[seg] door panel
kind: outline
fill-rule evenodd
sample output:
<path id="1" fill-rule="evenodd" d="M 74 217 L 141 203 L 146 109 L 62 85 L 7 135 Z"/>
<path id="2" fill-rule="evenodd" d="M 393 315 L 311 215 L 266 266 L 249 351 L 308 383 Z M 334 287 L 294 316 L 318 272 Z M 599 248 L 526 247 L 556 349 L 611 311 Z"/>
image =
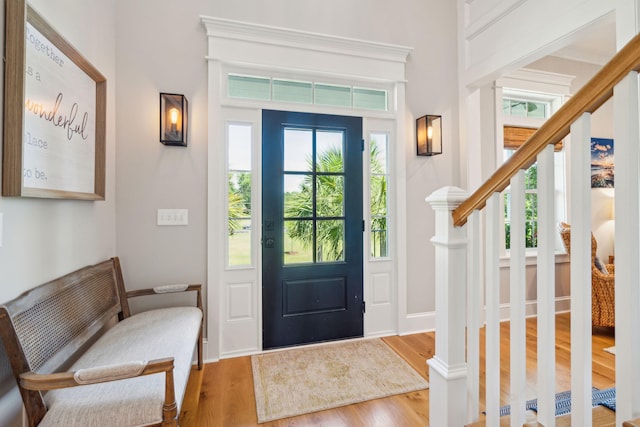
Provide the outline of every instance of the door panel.
<path id="1" fill-rule="evenodd" d="M 346 291 L 346 282 L 344 277 L 336 277 L 338 278 L 320 280 L 312 279 L 284 281 L 284 306 L 283 315 L 288 316 L 344 310 L 347 310 Z"/>
<path id="2" fill-rule="evenodd" d="M 363 330 L 362 238 L 362 118 L 264 110 L 263 115 L 263 344 L 264 349 L 314 342 L 362 336 Z"/>

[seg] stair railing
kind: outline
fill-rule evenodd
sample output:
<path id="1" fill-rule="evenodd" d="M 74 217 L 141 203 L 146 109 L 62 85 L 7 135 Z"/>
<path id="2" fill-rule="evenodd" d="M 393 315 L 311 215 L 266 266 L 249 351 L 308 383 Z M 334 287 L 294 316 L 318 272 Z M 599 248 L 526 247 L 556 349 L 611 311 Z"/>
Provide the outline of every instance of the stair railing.
<path id="1" fill-rule="evenodd" d="M 537 271 L 538 373 L 537 377 L 538 423 L 547 426 L 555 426 L 555 238 L 557 231 L 555 216 L 553 146 L 570 135 L 569 177 L 570 181 L 571 265 L 571 362 L 572 426 L 592 425 L 591 391 L 592 383 L 591 310 L 591 245 L 590 158 L 591 114 L 614 95 L 616 251 L 616 425 L 640 415 L 640 309 L 640 141 L 640 119 L 638 73 L 640 69 L 640 38 L 639 34 L 614 56 L 596 75 L 537 130 L 492 176 L 470 195 L 458 188 L 444 187 L 426 198 L 436 212 L 436 231 L 432 241 L 436 248 L 436 353 L 428 362 L 430 373 L 430 426 L 462 426 L 479 420 L 484 409 L 486 426 L 499 426 L 500 395 L 506 393 L 500 386 L 500 291 L 499 258 L 501 227 L 500 192 L 511 185 L 510 302 L 510 382 L 508 390 L 512 427 L 525 424 L 526 380 L 525 281 L 525 195 L 524 170 L 538 161 L 538 238 Z M 485 309 L 485 389 L 479 388 L 480 314 Z M 485 209 L 484 238 L 482 242 L 480 212 Z M 485 306 L 481 307 L 482 280 L 484 278 Z M 484 277 L 480 278 L 481 264 L 484 268 Z"/>

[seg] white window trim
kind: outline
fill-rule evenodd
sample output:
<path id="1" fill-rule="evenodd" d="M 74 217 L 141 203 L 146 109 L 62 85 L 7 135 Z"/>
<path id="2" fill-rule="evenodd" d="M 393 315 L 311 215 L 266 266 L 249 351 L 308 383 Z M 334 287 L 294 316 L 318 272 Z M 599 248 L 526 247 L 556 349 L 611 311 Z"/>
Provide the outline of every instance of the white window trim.
<path id="1" fill-rule="evenodd" d="M 570 85 L 575 76 L 528 69 L 521 69 L 499 79 L 495 83 L 496 141 L 496 164 L 501 165 L 504 161 L 504 150 L 503 129 L 505 125 L 539 128 L 546 119 L 515 116 L 504 116 L 502 102 L 504 98 L 514 98 L 541 102 L 549 102 L 550 106 L 549 116 L 556 112 L 570 95 Z M 556 160 L 556 217 L 562 221 L 566 216 L 566 205 L 567 195 L 565 159 L 564 153 L 554 156 Z M 510 251 L 506 249 L 504 220 L 502 213 L 504 209 L 502 196 L 500 200 L 501 224 L 501 260 L 508 260 L 510 256 Z M 537 248 L 526 248 L 527 263 L 531 263 L 537 258 Z M 556 254 L 565 253 L 559 235 L 556 239 Z M 564 258 L 556 256 L 556 262 L 562 262 Z"/>

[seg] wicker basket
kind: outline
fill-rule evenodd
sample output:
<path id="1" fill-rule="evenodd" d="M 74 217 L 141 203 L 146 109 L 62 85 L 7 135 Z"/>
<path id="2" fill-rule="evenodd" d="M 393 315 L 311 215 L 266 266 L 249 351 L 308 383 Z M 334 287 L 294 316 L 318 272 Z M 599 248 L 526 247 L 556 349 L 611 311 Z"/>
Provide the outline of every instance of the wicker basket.
<path id="1" fill-rule="evenodd" d="M 597 246 L 597 242 L 592 233 L 591 237 L 592 243 L 591 257 L 592 263 L 592 322 L 593 326 L 600 326 L 611 327 L 615 326 L 615 296 L 614 292 L 615 270 L 614 264 L 606 264 L 608 274 L 603 273 L 596 265 L 595 261 Z M 559 224 L 559 231 L 568 254 L 570 254 L 571 245 L 570 238 L 570 225 L 563 222 Z"/>

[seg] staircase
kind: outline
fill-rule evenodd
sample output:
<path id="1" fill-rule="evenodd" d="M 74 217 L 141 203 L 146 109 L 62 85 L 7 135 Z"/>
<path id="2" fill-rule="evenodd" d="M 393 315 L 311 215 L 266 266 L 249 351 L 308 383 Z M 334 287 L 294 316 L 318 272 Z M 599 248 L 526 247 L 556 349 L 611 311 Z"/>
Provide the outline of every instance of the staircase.
<path id="1" fill-rule="evenodd" d="M 640 272 L 640 90 L 638 80 L 640 65 L 640 35 L 633 39 L 531 136 L 527 142 L 484 183 L 470 195 L 456 187 L 444 187 L 427 197 L 436 214 L 436 233 L 432 240 L 436 248 L 436 354 L 428 362 L 430 373 L 430 426 L 499 425 L 523 426 L 528 425 L 561 426 L 622 425 L 640 414 L 640 288 L 637 282 Z M 591 265 L 590 158 L 591 114 L 613 96 L 616 169 L 616 284 L 616 378 L 617 410 L 614 415 L 591 409 L 592 370 L 591 333 Z M 572 413 L 568 418 L 556 418 L 554 412 L 555 384 L 555 269 L 554 244 L 556 233 L 553 154 L 554 145 L 569 136 L 569 167 L 571 222 L 571 371 Z M 525 410 L 526 369 L 525 312 L 525 190 L 524 169 L 538 161 L 538 234 L 537 283 L 538 361 L 537 388 L 539 411 L 533 425 Z M 500 418 L 500 291 L 499 287 L 500 193 L 511 185 L 510 316 L 510 394 L 511 416 Z M 480 345 L 479 328 L 486 325 L 484 344 L 486 365 L 485 396 L 486 417 L 480 413 L 479 364 Z"/>

